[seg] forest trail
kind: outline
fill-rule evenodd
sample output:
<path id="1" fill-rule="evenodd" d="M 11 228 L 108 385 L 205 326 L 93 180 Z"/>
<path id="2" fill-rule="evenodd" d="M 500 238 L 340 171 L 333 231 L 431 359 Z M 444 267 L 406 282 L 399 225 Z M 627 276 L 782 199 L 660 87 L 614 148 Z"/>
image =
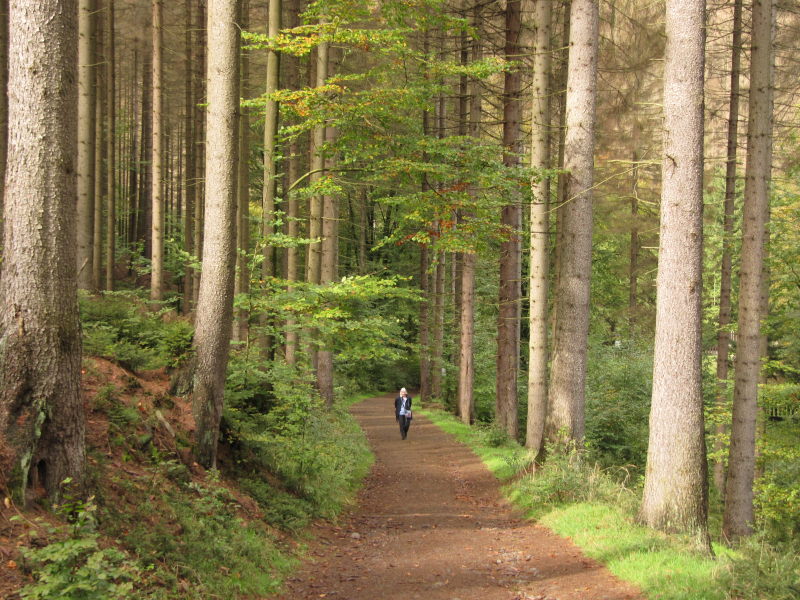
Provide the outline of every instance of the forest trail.
<path id="1" fill-rule="evenodd" d="M 417 413 L 406 441 L 402 441 L 395 421 L 392 397 L 379 397 L 360 402 L 351 409 L 367 435 L 376 460 L 360 494 L 358 506 L 337 526 L 323 525 L 318 528 L 310 548 L 310 559 L 287 582 L 287 589 L 279 599 L 396 600 L 639 600 L 643 598 L 633 586 L 620 581 L 595 561 L 587 558 L 570 542 L 515 514 L 499 492 L 500 484 L 472 452 Z"/>

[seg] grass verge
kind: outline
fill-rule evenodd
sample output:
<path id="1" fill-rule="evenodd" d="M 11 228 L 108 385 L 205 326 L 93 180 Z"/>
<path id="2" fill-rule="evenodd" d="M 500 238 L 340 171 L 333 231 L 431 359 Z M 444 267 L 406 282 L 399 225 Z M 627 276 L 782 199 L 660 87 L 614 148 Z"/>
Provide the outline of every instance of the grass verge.
<path id="1" fill-rule="evenodd" d="M 619 483 L 612 473 L 581 463 L 575 456 L 551 461 L 533 477 L 527 452 L 515 442 L 505 439 L 490 429 L 465 425 L 447 412 L 425 408 L 422 413 L 443 430 L 471 448 L 483 461 L 494 475 L 504 482 L 503 493 L 518 507 L 556 533 L 569 538 L 589 556 L 602 562 L 617 576 L 636 585 L 652 600 L 725 600 L 736 597 L 729 594 L 729 570 L 728 551 L 721 547 L 714 547 L 719 557 L 715 560 L 704 556 L 693 550 L 691 541 L 681 536 L 668 535 L 637 525 L 633 519 L 637 496 Z"/>

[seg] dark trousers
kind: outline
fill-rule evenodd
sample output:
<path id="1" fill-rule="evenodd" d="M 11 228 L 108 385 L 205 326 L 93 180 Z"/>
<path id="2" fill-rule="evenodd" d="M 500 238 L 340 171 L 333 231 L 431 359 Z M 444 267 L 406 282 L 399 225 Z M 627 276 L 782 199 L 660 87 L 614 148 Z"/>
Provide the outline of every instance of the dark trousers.
<path id="1" fill-rule="evenodd" d="M 405 415 L 399 415 L 398 420 L 401 436 L 402 439 L 406 439 L 409 428 L 411 423 L 411 419 L 407 419 Z"/>

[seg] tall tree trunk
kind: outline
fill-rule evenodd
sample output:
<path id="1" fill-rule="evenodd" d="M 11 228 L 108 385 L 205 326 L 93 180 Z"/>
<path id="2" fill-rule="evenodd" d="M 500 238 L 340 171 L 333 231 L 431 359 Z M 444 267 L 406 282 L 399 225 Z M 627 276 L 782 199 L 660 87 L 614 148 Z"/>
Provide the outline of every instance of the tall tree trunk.
<path id="1" fill-rule="evenodd" d="M 8 142 L 8 98 L 7 94 L 8 70 L 8 2 L 4 1 L 0 10 L 0 260 L 2 260 L 3 244 L 3 232 L 5 181 L 5 177 Z"/>
<path id="2" fill-rule="evenodd" d="M 249 144 L 250 140 L 249 131 L 250 127 L 249 114 L 249 109 L 240 107 L 240 121 L 238 185 L 237 230 L 237 279 L 235 287 L 235 294 L 245 294 L 249 293 L 250 276 L 248 255 L 250 244 L 250 225 L 249 202 L 250 189 L 249 172 Z M 240 48 L 240 59 L 242 96 L 246 97 L 248 93 L 250 71 L 249 54 L 245 49 Z M 237 310 L 235 339 L 246 341 L 248 334 L 248 326 L 249 312 L 246 308 L 242 307 Z M 240 27 L 245 32 L 249 27 L 249 0 L 241 0 L 240 8 L 241 12 Z"/>
<path id="3" fill-rule="evenodd" d="M 742 0 L 734 0 L 729 105 L 727 141 L 726 177 L 723 224 L 723 242 L 721 263 L 720 293 L 717 338 L 717 361 L 716 366 L 717 388 L 717 404 L 721 407 L 727 403 L 729 368 L 730 330 L 732 302 L 731 298 L 732 282 L 732 244 L 736 189 L 740 79 L 742 23 Z M 725 483 L 725 461 L 719 458 L 713 464 L 715 486 L 720 493 L 724 495 Z M 727 428 L 724 422 L 716 425 L 717 441 L 715 445 L 715 452 L 722 453 L 725 446 L 721 439 L 724 435 Z"/>
<path id="4" fill-rule="evenodd" d="M 192 253 L 194 244 L 194 218 L 197 184 L 195 180 L 195 167 L 194 110 L 193 81 L 194 67 L 192 59 L 192 7 L 194 0 L 184 0 L 184 139 L 183 143 L 185 155 L 183 174 L 184 204 L 183 229 L 184 235 L 184 248 L 187 253 Z M 186 264 L 183 280 L 183 289 L 182 312 L 187 315 L 191 310 L 193 294 L 193 269 Z"/>
<path id="5" fill-rule="evenodd" d="M 5 440 L 0 465 L 15 500 L 24 505 L 28 486 L 42 485 L 51 499 L 58 502 L 65 478 L 72 478 L 80 487 L 85 467 L 84 434 L 85 420 L 80 391 L 81 342 L 76 287 L 76 212 L 75 149 L 78 142 L 75 120 L 64 116 L 74 114 L 77 103 L 77 3 L 73 0 L 11 0 L 9 7 L 9 44 L 8 115 L 11 131 L 6 175 L 5 244 L 0 281 L 0 439 Z"/>
<path id="6" fill-rule="evenodd" d="M 420 288 L 422 292 L 422 301 L 420 302 L 419 333 L 420 377 L 420 385 L 419 396 L 421 402 L 429 401 L 431 396 L 431 377 L 429 312 L 433 295 L 431 288 L 432 284 L 429 272 L 430 266 L 430 255 L 431 251 L 427 245 L 423 244 L 420 247 Z M 423 191 L 427 185 L 423 183 Z"/>
<path id="7" fill-rule="evenodd" d="M 138 219 L 137 223 L 138 241 L 143 243 L 144 257 L 150 259 L 152 255 L 152 183 L 153 178 L 152 161 L 152 141 L 153 116 L 152 69 L 151 56 L 146 55 L 143 66 L 142 78 L 141 121 L 139 162 L 139 185 L 137 202 L 138 210 Z"/>
<path id="8" fill-rule="evenodd" d="M 312 187 L 320 181 L 324 167 L 324 158 L 322 151 L 326 134 L 324 125 L 319 125 L 312 130 L 310 171 L 309 183 Z M 311 240 L 318 240 L 322 237 L 322 222 L 323 198 L 321 194 L 315 192 L 310 199 L 309 214 L 309 231 L 308 235 Z M 320 283 L 320 264 L 321 242 L 317 241 L 312 241 L 307 247 L 306 281 L 310 283 Z M 324 85 L 328 75 L 328 54 L 329 47 L 327 42 L 323 42 L 318 45 L 316 55 L 316 75 L 315 84 L 318 88 Z"/>
<path id="9" fill-rule="evenodd" d="M 664 128 L 660 240 L 658 272 L 653 384 L 648 452 L 643 499 L 640 516 L 651 527 L 685 530 L 696 534 L 701 544 L 707 546 L 707 473 L 704 431 L 701 367 L 701 320 L 703 208 L 703 87 L 705 27 L 704 0 L 668 0 L 666 6 L 666 52 L 664 72 Z"/>
<path id="10" fill-rule="evenodd" d="M 474 421 L 475 413 L 474 390 L 474 322 L 475 300 L 475 275 L 477 263 L 477 253 L 462 254 L 459 325 L 457 405 L 458 415 L 463 423 L 470 424 Z M 476 78 L 468 82 L 467 90 L 469 105 L 469 113 L 466 119 L 467 133 L 476 139 L 480 137 L 481 127 L 482 97 L 480 83 Z M 473 40 L 472 45 L 471 58 L 473 62 L 479 61 L 483 52 L 479 40 Z M 473 8 L 472 25 L 477 28 L 480 23 L 480 5 L 476 4 Z M 462 58 L 462 62 L 466 63 L 466 58 Z M 470 192 L 474 196 L 475 190 Z"/>
<path id="11" fill-rule="evenodd" d="M 106 190 L 105 156 L 106 146 L 105 128 L 106 122 L 106 109 L 105 44 L 104 38 L 105 30 L 105 20 L 102 11 L 98 11 L 95 16 L 95 106 L 94 125 L 95 129 L 94 138 L 95 142 L 94 161 L 94 196 L 92 224 L 93 228 L 92 240 L 91 289 L 100 291 L 101 287 L 103 236 L 102 238 L 104 198 Z"/>
<path id="12" fill-rule="evenodd" d="M 768 213 L 772 150 L 772 62 L 773 0 L 755 0 L 753 7 L 753 26 L 751 55 L 748 136 L 744 199 L 742 258 L 740 273 L 739 318 L 736 357 L 732 423 L 722 531 L 727 539 L 735 539 L 752 534 L 754 520 L 753 491 L 758 388 L 762 354 L 761 320 L 765 316 L 762 295 L 766 217 Z"/>
<path id="13" fill-rule="evenodd" d="M 114 288 L 114 277 L 115 255 L 117 202 L 116 193 L 116 172 L 117 168 L 116 153 L 116 93 L 115 56 L 116 48 L 114 0 L 106 0 L 108 40 L 106 52 L 107 58 L 106 72 L 107 110 L 107 144 L 106 157 L 107 161 L 106 170 L 107 175 L 106 204 L 107 208 L 106 217 L 106 239 L 105 289 L 112 292 Z"/>
<path id="14" fill-rule="evenodd" d="M 570 20 L 570 41 L 566 104 L 566 133 L 564 151 L 564 168 L 567 173 L 566 198 L 562 216 L 557 280 L 555 292 L 555 300 L 559 317 L 556 322 L 546 428 L 546 438 L 556 441 L 571 440 L 581 444 L 584 436 L 585 390 L 588 336 L 592 238 L 592 197 L 598 37 L 598 8 L 595 0 L 572 0 Z"/>
<path id="15" fill-rule="evenodd" d="M 89 290 L 92 286 L 92 244 L 94 199 L 95 105 L 95 0 L 80 0 L 78 18 L 79 35 L 78 40 L 78 77 L 79 95 L 78 102 L 77 187 L 77 254 L 78 284 L 79 288 Z"/>
<path id="16" fill-rule="evenodd" d="M 205 243 L 196 319 L 194 346 L 196 354 L 196 366 L 193 379 L 193 412 L 196 424 L 195 452 L 198 462 L 206 467 L 215 467 L 226 370 L 229 353 L 233 311 L 233 294 L 236 244 L 235 233 L 238 146 L 237 131 L 239 100 L 239 60 L 238 55 L 240 35 L 236 0 L 208 0 L 208 84 L 206 176 Z"/>
<path id="17" fill-rule="evenodd" d="M 283 195 L 287 204 L 287 235 L 293 239 L 299 236 L 299 219 L 298 200 L 296 195 L 290 191 L 290 187 L 297 181 L 300 175 L 300 145 L 296 137 L 289 142 L 286 163 L 286 176 Z M 295 365 L 299 340 L 295 320 L 290 316 L 286 321 L 285 346 L 285 359 L 287 364 Z M 297 281 L 299 264 L 299 253 L 296 247 L 286 248 L 286 278 L 289 283 L 288 288 L 290 292 L 294 289 L 291 283 Z M 299 85 L 300 64 L 296 57 L 286 56 L 286 81 L 288 89 L 297 89 Z M 295 0 L 288 3 L 287 17 L 288 21 L 287 25 L 291 28 L 299 25 L 299 15 L 301 8 L 299 0 Z M 275 19 L 276 23 L 275 34 L 280 30 L 279 20 Z"/>
<path id="18" fill-rule="evenodd" d="M 495 416 L 497 424 L 515 439 L 518 434 L 518 414 L 517 381 L 519 365 L 520 324 L 521 310 L 521 245 L 520 232 L 522 225 L 522 211 L 519 197 L 514 197 L 502 210 L 501 222 L 509 238 L 501 243 L 500 254 L 500 281 L 497 347 L 496 407 Z M 506 71 L 503 95 L 503 162 L 506 167 L 514 168 L 519 166 L 521 146 L 521 71 L 517 66 Z M 505 60 L 516 61 L 522 57 L 519 42 L 521 27 L 521 0 L 508 0 L 506 5 L 505 26 Z"/>
<path id="19" fill-rule="evenodd" d="M 631 331 L 635 329 L 637 321 L 638 303 L 638 286 L 640 241 L 639 236 L 639 172 L 641 127 L 633 115 L 632 140 L 631 194 L 630 198 L 631 218 L 629 263 L 629 287 L 628 310 L 628 320 Z"/>
<path id="20" fill-rule="evenodd" d="M 547 410 L 548 316 L 549 236 L 549 215 L 550 179 L 542 176 L 534 176 L 532 183 L 532 197 L 530 217 L 529 327 L 528 409 L 525 446 L 537 452 L 542 449 Z M 550 91 L 551 49 L 550 45 L 552 12 L 552 0 L 536 0 L 533 19 L 536 28 L 533 51 L 533 92 L 531 167 L 536 170 L 550 169 Z"/>
<path id="21" fill-rule="evenodd" d="M 152 250 L 150 298 L 158 302 L 163 299 L 164 235 L 165 211 L 163 189 L 164 174 L 163 161 L 163 98 L 162 94 L 163 76 L 163 60 L 162 56 L 163 38 L 162 20 L 163 14 L 162 0 L 152 0 L 152 102 L 152 152 L 151 157 L 152 189 L 151 193 L 152 205 Z"/>
<path id="22" fill-rule="evenodd" d="M 138 225 L 138 216 L 139 164 L 138 158 L 139 154 L 138 122 L 139 108 L 137 91 L 138 77 L 138 53 L 134 49 L 133 66 L 133 74 L 131 80 L 130 100 L 131 104 L 131 112 L 129 121 L 130 135 L 130 151 L 128 155 L 128 170 L 129 174 L 128 189 L 128 199 L 129 209 L 127 242 L 129 246 L 129 265 L 133 252 L 132 246 L 138 241 L 137 229 Z"/>
<path id="23" fill-rule="evenodd" d="M 320 284 L 330 284 L 336 282 L 338 275 L 338 217 L 339 213 L 338 200 L 335 196 L 325 194 L 323 198 L 322 237 L 320 261 Z M 327 407 L 332 407 L 334 402 L 334 381 L 333 352 L 328 349 L 320 349 L 317 353 L 317 384 L 321 395 Z M 332 144 L 335 133 L 332 128 L 327 128 L 326 135 L 328 144 Z M 333 166 L 333 158 L 326 158 L 326 170 L 330 170 Z"/>
<path id="24" fill-rule="evenodd" d="M 262 202 L 263 223 L 262 228 L 262 234 L 265 238 L 263 267 L 262 271 L 265 277 L 270 277 L 274 275 L 274 248 L 269 238 L 274 232 L 274 218 L 277 181 L 276 146 L 276 138 L 278 126 L 278 103 L 270 97 L 278 90 L 280 63 L 278 51 L 269 50 L 267 56 L 265 120 L 264 133 L 264 182 Z M 275 38 L 279 33 L 281 26 L 281 0 L 269 0 L 268 35 Z"/>
<path id="25" fill-rule="evenodd" d="M 442 389 L 444 363 L 443 358 L 444 324 L 444 295 L 447 254 L 443 251 L 438 251 L 435 256 L 436 263 L 433 281 L 433 300 L 432 329 L 433 339 L 431 357 L 431 397 L 438 400 L 443 400 Z"/>
<path id="26" fill-rule="evenodd" d="M 206 99 L 205 85 L 206 79 L 206 0 L 196 0 L 195 22 L 194 65 L 195 69 L 194 78 L 194 147 L 195 151 L 194 198 L 194 206 L 193 255 L 202 262 L 203 254 L 204 232 L 203 226 L 204 204 L 206 139 L 205 120 L 206 112 L 202 105 Z M 192 287 L 194 295 L 192 302 L 196 306 L 199 294 L 201 272 L 196 269 L 193 273 Z"/>

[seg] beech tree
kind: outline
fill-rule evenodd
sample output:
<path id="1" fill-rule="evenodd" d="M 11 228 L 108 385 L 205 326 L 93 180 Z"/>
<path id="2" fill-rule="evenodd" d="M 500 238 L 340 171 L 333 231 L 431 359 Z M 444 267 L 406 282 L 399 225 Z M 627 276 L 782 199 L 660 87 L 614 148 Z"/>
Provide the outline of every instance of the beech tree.
<path id="1" fill-rule="evenodd" d="M 80 390 L 81 341 L 78 317 L 76 270 L 76 208 L 75 151 L 77 139 L 76 120 L 67 116 L 77 114 L 77 3 L 73 0 L 11 0 L 9 7 L 9 123 L 11 132 L 6 177 L 4 238 L 5 244 L 0 281 L 0 439 L 4 440 L 2 467 L 16 500 L 24 505 L 26 488 L 42 485 L 52 500 L 60 498 L 62 481 L 70 477 L 80 485 L 85 467 L 84 438 L 85 419 Z"/>
<path id="2" fill-rule="evenodd" d="M 196 424 L 195 452 L 199 463 L 207 467 L 215 467 L 224 389 L 232 327 L 236 240 L 235 225 L 237 198 L 238 123 L 239 95 L 239 40 L 238 9 L 236 0 L 208 0 L 208 85 L 205 220 L 205 229 L 202 274 L 200 280 L 194 341 L 195 361 L 192 385 L 193 412 Z"/>
<path id="3" fill-rule="evenodd" d="M 664 71 L 664 118 L 661 211 L 653 381 L 648 449 L 644 490 L 640 516 L 645 523 L 654 528 L 683 530 L 695 533 L 707 548 L 707 475 L 701 368 L 701 321 L 703 209 L 703 83 L 704 79 L 705 5 L 704 0 L 668 0 L 666 7 L 666 51 Z"/>
<path id="4" fill-rule="evenodd" d="M 762 355 L 762 319 L 765 315 L 762 297 L 766 217 L 769 204 L 769 186 L 772 156 L 772 53 L 773 11 L 772 0 L 755 0 L 753 6 L 753 23 L 750 77 L 749 114 L 745 181 L 742 253 L 740 276 L 739 311 L 732 423 L 722 531 L 728 539 L 734 539 L 753 533 L 754 514 L 753 496 L 758 388 Z"/>

